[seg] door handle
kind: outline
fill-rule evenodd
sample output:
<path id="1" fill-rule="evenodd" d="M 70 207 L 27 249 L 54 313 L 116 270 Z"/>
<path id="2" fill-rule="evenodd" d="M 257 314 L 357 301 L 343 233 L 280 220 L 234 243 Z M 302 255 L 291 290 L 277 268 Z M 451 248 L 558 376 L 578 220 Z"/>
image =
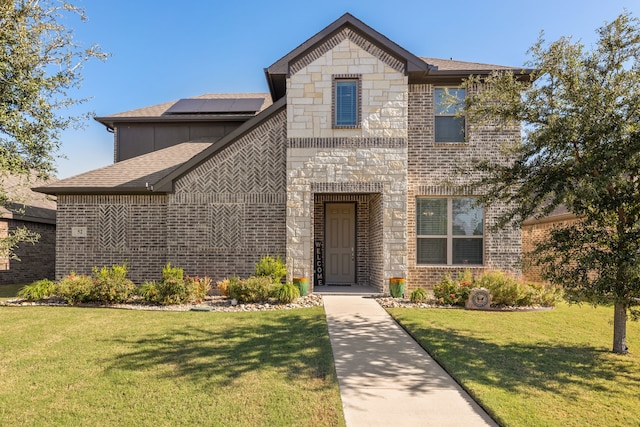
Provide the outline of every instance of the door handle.
<path id="1" fill-rule="evenodd" d="M 351 249 L 351 257 L 352 263 L 355 259 L 355 251 L 353 246 Z"/>

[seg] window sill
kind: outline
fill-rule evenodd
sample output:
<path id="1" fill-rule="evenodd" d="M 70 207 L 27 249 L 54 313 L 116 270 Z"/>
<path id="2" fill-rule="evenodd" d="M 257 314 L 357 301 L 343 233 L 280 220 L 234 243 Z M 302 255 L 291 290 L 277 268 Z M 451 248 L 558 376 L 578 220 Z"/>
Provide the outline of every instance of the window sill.
<path id="1" fill-rule="evenodd" d="M 433 264 L 416 264 L 415 266 L 418 268 L 429 268 L 436 269 L 434 268 L 447 269 L 456 269 L 467 268 L 471 269 L 486 268 L 486 266 L 482 264 L 463 264 L 455 265 Z"/>
<path id="2" fill-rule="evenodd" d="M 465 148 L 469 146 L 469 142 L 433 142 L 430 147 L 437 148 Z"/>

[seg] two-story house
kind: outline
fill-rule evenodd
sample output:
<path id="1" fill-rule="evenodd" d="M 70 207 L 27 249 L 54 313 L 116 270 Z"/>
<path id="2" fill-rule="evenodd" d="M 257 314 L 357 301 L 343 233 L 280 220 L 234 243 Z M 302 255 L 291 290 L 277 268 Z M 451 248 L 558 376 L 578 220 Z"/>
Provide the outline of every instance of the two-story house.
<path id="1" fill-rule="evenodd" d="M 496 69 L 522 71 L 518 68 L 418 57 L 347 13 L 264 70 L 270 94 L 205 95 L 97 119 L 115 133 L 115 164 L 38 188 L 42 192 L 58 196 L 57 276 L 71 271 L 88 272 L 92 266 L 128 262 L 133 281 L 156 279 L 165 263 L 183 267 L 187 273 L 205 275 L 218 279 L 232 275 L 249 276 L 262 255 L 282 255 L 287 263 L 289 277 L 309 277 L 314 286 L 326 284 L 369 285 L 383 292 L 390 277 L 405 277 L 409 288 L 434 285 L 445 274 L 467 269 L 474 271 L 497 268 L 518 273 L 521 250 L 521 231 L 512 229 L 495 232 L 489 229 L 501 207 L 474 207 L 472 194 L 454 189 L 450 182 L 464 183 L 453 171 L 470 164 L 471 158 L 502 156 L 501 143 L 519 137 L 520 127 L 504 129 L 466 123 L 444 99 L 445 92 L 465 98 L 459 83 L 471 74 L 483 76 Z"/>

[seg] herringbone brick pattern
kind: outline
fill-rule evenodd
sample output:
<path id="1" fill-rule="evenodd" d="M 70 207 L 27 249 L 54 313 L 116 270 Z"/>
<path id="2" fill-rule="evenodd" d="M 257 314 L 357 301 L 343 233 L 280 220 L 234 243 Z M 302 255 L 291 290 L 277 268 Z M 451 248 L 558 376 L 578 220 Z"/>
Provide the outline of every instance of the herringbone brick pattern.
<path id="1" fill-rule="evenodd" d="M 244 204 L 219 204 L 209 206 L 209 246 L 221 248 L 238 248 L 243 246 L 244 240 L 244 234 L 243 225 L 245 221 L 244 208 Z"/>
<path id="2" fill-rule="evenodd" d="M 104 249 L 121 249 L 127 247 L 127 225 L 129 221 L 129 206 L 120 204 L 116 205 L 99 205 L 99 221 L 100 225 L 99 234 L 99 246 Z"/>

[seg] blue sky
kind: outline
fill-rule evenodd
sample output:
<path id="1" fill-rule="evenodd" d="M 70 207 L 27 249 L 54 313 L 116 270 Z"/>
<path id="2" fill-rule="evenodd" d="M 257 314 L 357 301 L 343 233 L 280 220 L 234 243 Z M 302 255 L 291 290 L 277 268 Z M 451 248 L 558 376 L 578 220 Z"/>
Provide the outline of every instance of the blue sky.
<path id="1" fill-rule="evenodd" d="M 562 36 L 572 36 L 590 46 L 596 39 L 595 29 L 612 20 L 626 9 L 640 18 L 640 0 L 540 0 L 525 2 L 489 0 L 436 1 L 428 0 L 383 1 L 375 0 L 325 0 L 321 2 L 281 0 L 277 2 L 204 0 L 74 0 L 74 4 L 85 8 L 88 22 L 69 21 L 67 25 L 75 29 L 75 40 L 83 45 L 97 44 L 112 55 L 106 62 L 95 61 L 86 65 L 83 71 L 84 81 L 74 96 L 92 98 L 73 112 L 91 111 L 100 116 L 207 93 L 244 92 L 268 92 L 263 70 L 347 11 L 415 55 L 514 66 L 521 66 L 527 61 L 527 49 L 536 41 L 541 30 L 545 30 L 545 39 L 552 41 Z M 87 120 L 85 130 L 69 130 L 62 135 L 61 155 L 67 158 L 58 160 L 58 177 L 63 178 L 111 164 L 113 160 L 113 136 L 94 120 Z"/>

